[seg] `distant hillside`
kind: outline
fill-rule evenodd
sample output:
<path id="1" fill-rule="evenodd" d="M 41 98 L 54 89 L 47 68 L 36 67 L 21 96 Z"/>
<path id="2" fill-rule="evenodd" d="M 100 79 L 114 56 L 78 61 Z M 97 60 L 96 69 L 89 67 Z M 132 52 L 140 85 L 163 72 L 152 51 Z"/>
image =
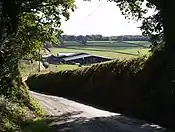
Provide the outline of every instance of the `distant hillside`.
<path id="1" fill-rule="evenodd" d="M 86 45 L 85 46 L 94 47 L 102 47 L 100 46 L 107 47 L 136 47 L 149 48 L 151 44 L 150 42 L 146 41 L 87 41 Z M 59 47 L 62 46 L 60 47 L 75 46 L 84 46 L 83 44 L 79 43 L 75 41 L 64 41 L 64 44 L 59 46 Z"/>
<path id="2" fill-rule="evenodd" d="M 149 41 L 150 39 L 141 35 L 128 35 L 114 36 L 110 36 L 94 35 L 84 35 L 86 36 L 81 35 L 77 36 L 73 35 L 63 35 L 60 39 L 63 41 L 76 41 L 80 42 L 89 41 Z"/>

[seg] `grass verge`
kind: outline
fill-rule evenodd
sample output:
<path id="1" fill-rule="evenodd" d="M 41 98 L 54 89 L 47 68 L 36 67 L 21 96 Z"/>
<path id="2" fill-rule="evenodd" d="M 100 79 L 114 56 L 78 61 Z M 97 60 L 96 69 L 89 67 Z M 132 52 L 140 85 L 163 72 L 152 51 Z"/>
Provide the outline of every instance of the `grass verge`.
<path id="1" fill-rule="evenodd" d="M 35 119 L 29 122 L 28 121 L 28 125 L 27 123 L 23 129 L 23 132 L 54 132 L 54 129 L 50 127 L 49 126 L 47 120 L 46 120 L 43 118 L 35 118 Z"/>

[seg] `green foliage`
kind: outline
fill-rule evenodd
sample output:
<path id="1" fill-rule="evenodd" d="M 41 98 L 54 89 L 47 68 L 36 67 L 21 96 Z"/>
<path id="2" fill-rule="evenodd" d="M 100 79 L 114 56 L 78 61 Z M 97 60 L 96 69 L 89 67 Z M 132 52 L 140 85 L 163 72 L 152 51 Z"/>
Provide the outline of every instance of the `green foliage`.
<path id="1" fill-rule="evenodd" d="M 7 99 L 3 96 L 1 96 L 0 99 L 0 131 L 4 132 L 9 131 L 13 132 L 18 131 L 22 130 L 21 129 L 20 127 L 21 123 L 25 121 L 27 117 L 27 110 L 19 104 Z"/>
<path id="2" fill-rule="evenodd" d="M 160 50 L 160 47 L 163 47 L 165 44 L 164 39 L 164 35 L 163 20 L 160 15 L 160 12 L 158 12 L 158 13 L 148 17 L 143 20 L 142 24 L 141 29 L 143 33 L 143 35 L 147 36 L 147 37 L 151 38 L 152 44 L 152 52 L 157 51 L 155 50 Z"/>
<path id="3" fill-rule="evenodd" d="M 38 67 L 39 67 L 37 63 L 34 61 L 32 62 L 34 63 L 26 63 L 21 61 L 19 65 L 19 70 L 22 77 L 24 77 L 28 76 L 32 74 L 36 74 L 38 71 Z"/>
<path id="4" fill-rule="evenodd" d="M 131 18 L 137 20 L 141 19 L 143 16 L 147 11 L 147 10 L 142 8 L 141 6 L 142 6 L 144 0 L 131 0 L 133 1 L 127 0 L 108 0 L 111 2 L 113 1 L 117 3 L 117 5 L 120 9 L 122 13 L 122 14 L 126 16 L 126 18 Z"/>
<path id="5" fill-rule="evenodd" d="M 18 68 L 19 60 L 26 58 L 29 59 L 38 58 L 38 51 L 42 46 L 45 41 L 52 41 L 56 44 L 55 36 L 58 37 L 62 32 L 60 28 L 61 23 L 60 20 L 61 16 L 64 16 L 67 20 L 69 17 L 69 13 L 70 9 L 74 10 L 74 1 L 72 0 L 61 1 L 53 0 L 50 1 L 46 0 L 40 0 L 32 1 L 34 0 L 25 1 L 11 0 L 5 1 L 7 0 L 1 0 L 0 3 L 0 46 L 0 66 L 1 64 L 0 73 L 0 94 L 9 97 L 13 97 L 18 94 L 21 83 L 21 79 L 20 74 Z"/>
<path id="6" fill-rule="evenodd" d="M 34 113 L 36 115 L 39 117 L 40 117 L 44 116 L 47 112 L 46 111 L 34 98 L 30 97 L 30 107 L 29 107 Z"/>
<path id="7" fill-rule="evenodd" d="M 140 0 L 108 0 L 111 1 L 116 2 L 117 5 L 120 9 L 123 15 L 125 15 L 126 18 L 136 20 L 136 21 L 141 20 L 142 24 L 140 28 L 141 28 L 142 32 L 143 35 L 150 38 L 152 42 L 152 50 L 153 52 L 160 47 L 159 45 L 165 46 L 164 31 L 165 33 L 163 22 L 165 22 L 164 12 L 169 9 L 165 8 L 163 2 L 165 0 L 146 0 L 148 1 Z M 153 15 L 147 17 L 147 16 L 144 15 L 150 10 L 148 9 L 151 9 L 155 11 Z"/>
<path id="8" fill-rule="evenodd" d="M 19 102 L 15 100 L 5 98 L 4 96 L 0 96 L 0 130 L 1 132 L 5 132 L 9 131 L 11 132 L 22 131 L 22 126 L 31 120 L 33 120 L 34 117 L 40 117 L 44 115 L 45 113 L 41 107 L 34 99 L 30 97 L 30 104 L 26 105 L 19 101 Z"/>
<path id="9" fill-rule="evenodd" d="M 104 41 L 106 42 L 96 41 L 94 42 L 90 41 L 85 45 L 83 45 L 79 44 L 74 41 L 66 41 L 64 44 L 64 48 L 51 48 L 51 53 L 55 55 L 56 55 L 60 52 L 82 52 L 91 54 L 96 55 L 112 58 L 123 59 L 130 59 L 138 56 L 138 50 L 141 54 L 146 55 L 144 54 L 149 54 L 148 52 L 149 48 L 147 47 L 149 47 L 151 43 L 147 42 L 145 42 L 139 41 L 138 43 L 130 41 L 125 42 L 125 41 L 120 42 L 116 41 Z"/>
<path id="10" fill-rule="evenodd" d="M 45 109 L 43 109 L 35 99 L 34 100 L 32 96 L 31 98 L 30 92 L 29 94 L 28 88 L 25 83 L 22 83 L 21 86 L 20 90 L 16 96 L 14 97 L 14 101 L 15 101 L 19 103 L 23 106 L 26 106 L 29 110 L 30 111 L 35 115 L 38 116 L 42 116 L 46 113 Z"/>
<path id="11" fill-rule="evenodd" d="M 56 130 L 54 129 L 53 131 L 53 128 L 50 128 L 47 121 L 46 121 L 41 118 L 36 118 L 36 119 L 30 122 L 23 128 L 23 132 L 53 132 Z"/>
<path id="12" fill-rule="evenodd" d="M 144 65 L 144 57 L 139 59 L 126 60 L 120 61 L 118 60 L 100 64 L 94 65 L 90 67 L 80 69 L 71 71 L 67 70 L 68 71 L 61 71 L 56 73 L 52 73 L 40 75 L 35 75 L 28 78 L 27 83 L 31 90 L 36 90 L 47 93 L 60 96 L 77 99 L 84 102 L 93 103 L 102 107 L 109 107 L 109 105 L 115 102 L 120 108 L 124 105 L 128 108 L 132 102 L 131 98 L 134 97 L 134 90 L 136 86 L 137 82 L 137 75 L 142 69 Z M 106 103 L 110 101 L 112 103 Z M 100 96 L 96 95 L 100 94 Z M 119 98 L 123 98 L 122 100 Z"/>
<path id="13" fill-rule="evenodd" d="M 70 6 L 65 9 L 63 6 L 64 12 L 63 10 L 60 12 L 59 8 L 62 8 L 61 7 L 57 7 L 58 2 L 54 1 L 49 2 L 51 3 L 45 3 L 45 4 L 49 4 L 51 6 L 44 6 L 40 8 L 41 9 L 36 9 L 37 11 L 33 12 L 35 11 L 22 12 L 20 19 L 20 23 L 17 36 L 18 42 L 20 46 L 18 52 L 20 52 L 23 58 L 29 55 L 31 56 L 29 57 L 36 57 L 38 51 L 43 45 L 46 41 L 56 44 L 59 44 L 59 40 L 55 38 L 59 37 L 62 32 L 63 31 L 59 28 L 61 24 L 60 21 L 60 16 L 62 11 L 63 14 L 67 14 L 65 16 L 68 20 L 69 15 L 68 10 L 69 8 L 73 8 L 73 5 L 68 5 Z M 56 4 L 57 5 L 52 5 L 52 4 Z M 44 4 L 44 3 L 45 2 L 41 3 L 42 4 Z M 31 59 L 33 58 L 28 58 Z M 59 13 L 58 11 L 59 9 Z"/>

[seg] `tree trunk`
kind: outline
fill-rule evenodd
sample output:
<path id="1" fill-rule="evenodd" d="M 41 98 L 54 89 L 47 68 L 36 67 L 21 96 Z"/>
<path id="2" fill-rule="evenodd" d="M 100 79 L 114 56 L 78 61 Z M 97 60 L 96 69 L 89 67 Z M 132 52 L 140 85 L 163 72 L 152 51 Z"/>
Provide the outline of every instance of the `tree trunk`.
<path id="1" fill-rule="evenodd" d="M 16 89 L 16 88 L 20 86 L 20 82 L 18 80 L 18 82 L 16 81 L 19 76 L 18 65 L 18 61 L 15 55 L 12 50 L 10 50 L 3 53 L 0 53 L 0 60 L 1 58 L 0 65 L 1 65 L 0 72 L 0 94 L 3 95 L 8 96 L 12 96 L 17 92 Z"/>
<path id="2" fill-rule="evenodd" d="M 19 52 L 18 54 L 17 47 L 16 48 L 15 45 L 14 39 L 18 30 L 18 17 L 20 8 L 20 4 L 18 4 L 14 1 L 10 0 L 4 0 L 2 3 L 2 14 L 0 20 L 0 28 L 1 26 L 0 33 L 0 57 L 0 67 L 1 65 L 0 72 L 0 92 L 1 96 L 2 94 L 6 96 L 12 96 L 17 93 L 18 90 L 16 89 L 19 89 L 21 84 L 22 84 L 22 80 L 20 78 L 20 74 L 18 70 Z M 13 38 L 14 40 L 11 39 Z M 8 39 L 8 43 L 7 41 Z"/>
<path id="3" fill-rule="evenodd" d="M 175 26 L 174 11 L 174 5 L 172 1 L 173 0 L 165 0 L 167 1 L 163 3 L 163 6 L 161 11 L 161 15 L 163 19 L 164 32 L 166 45 L 166 49 L 168 49 L 168 51 L 173 52 L 175 52 Z"/>
<path id="4" fill-rule="evenodd" d="M 173 118 L 175 115 L 175 94 L 174 90 L 175 92 L 174 86 L 175 88 L 175 28 L 174 9 L 174 5 L 172 1 L 170 0 L 166 0 L 166 2 L 165 2 L 162 10 L 161 11 L 161 15 L 163 19 L 164 33 L 165 45 L 165 49 L 164 56 L 162 59 L 163 63 L 163 67 L 162 81 L 160 88 L 163 94 L 165 104 L 164 109 L 170 109 L 165 112 L 170 114 L 170 116 L 166 118 L 170 118 L 167 123 L 168 124 L 173 126 Z"/>
<path id="5" fill-rule="evenodd" d="M 170 0 L 166 0 L 166 2 L 164 4 L 163 10 L 161 10 L 161 14 L 163 19 L 164 32 L 165 40 L 165 58 L 164 58 L 166 63 L 166 67 L 169 71 L 169 75 L 168 76 L 172 78 L 170 79 L 175 79 L 175 69 L 174 71 L 175 67 L 175 27 L 174 10 L 174 5 L 172 1 Z M 173 86 L 174 86 L 174 85 L 172 82 Z M 173 82 L 173 80 L 171 81 Z"/>

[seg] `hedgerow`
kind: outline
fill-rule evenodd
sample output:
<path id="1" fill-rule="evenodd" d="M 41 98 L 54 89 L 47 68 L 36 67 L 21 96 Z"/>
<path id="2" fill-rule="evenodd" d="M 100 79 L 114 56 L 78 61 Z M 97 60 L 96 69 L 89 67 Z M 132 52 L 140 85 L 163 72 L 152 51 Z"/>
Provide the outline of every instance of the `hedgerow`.
<path id="1" fill-rule="evenodd" d="M 175 121 L 173 118 L 175 114 L 175 94 L 171 91 L 173 91 L 173 87 L 171 84 L 172 80 L 172 76 L 168 74 L 172 73 L 173 67 L 170 67 L 171 63 L 166 57 L 161 50 L 147 59 L 145 57 L 137 58 L 130 60 L 117 60 L 106 63 L 99 64 L 89 67 L 81 69 L 70 71 L 63 71 L 55 73 L 52 73 L 37 75 L 30 76 L 26 82 L 31 90 L 48 93 L 53 95 L 65 97 L 76 100 L 99 107 L 105 109 L 116 112 L 124 113 L 124 114 L 159 123 L 165 126 L 174 127 L 173 122 Z"/>

